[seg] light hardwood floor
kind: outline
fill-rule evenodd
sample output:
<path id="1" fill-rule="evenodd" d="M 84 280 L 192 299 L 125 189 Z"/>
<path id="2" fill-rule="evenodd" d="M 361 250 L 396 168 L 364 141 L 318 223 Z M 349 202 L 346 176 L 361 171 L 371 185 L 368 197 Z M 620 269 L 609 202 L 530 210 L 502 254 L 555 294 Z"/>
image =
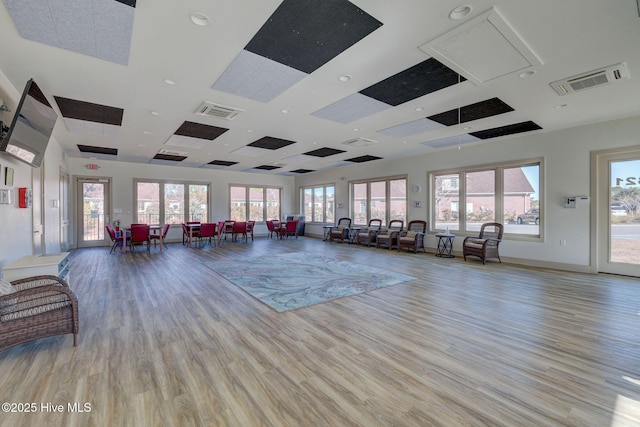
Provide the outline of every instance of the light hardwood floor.
<path id="1" fill-rule="evenodd" d="M 70 283 L 80 298 L 80 345 L 74 349 L 71 336 L 47 338 L 0 352 L 0 390 L 3 402 L 37 403 L 37 413 L 0 413 L 1 426 L 376 426 L 478 426 L 619 426 L 640 425 L 640 279 L 613 276 L 577 274 L 453 259 L 325 242 L 310 238 L 277 242 L 261 237 L 250 243 L 225 243 L 219 248 L 187 248 L 178 243 L 161 252 L 110 255 L 108 247 L 72 251 Z M 367 293 L 279 314 L 214 273 L 204 263 L 221 259 L 238 259 L 238 268 L 251 270 L 251 263 L 240 259 L 286 252 L 317 254 L 413 275 L 415 280 Z M 90 412 L 69 413 L 67 403 L 90 403 Z M 44 411 L 41 404 L 64 404 L 63 414 Z"/>

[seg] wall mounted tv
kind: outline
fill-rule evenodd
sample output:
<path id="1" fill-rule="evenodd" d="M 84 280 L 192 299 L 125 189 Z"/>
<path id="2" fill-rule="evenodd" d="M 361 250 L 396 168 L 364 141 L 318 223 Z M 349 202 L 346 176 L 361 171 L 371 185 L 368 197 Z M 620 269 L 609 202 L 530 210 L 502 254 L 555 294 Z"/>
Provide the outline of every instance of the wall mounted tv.
<path id="1" fill-rule="evenodd" d="M 58 116 L 34 80 L 30 78 L 26 85 L 10 126 L 0 131 L 0 151 L 6 152 L 20 160 L 34 167 L 40 167 Z"/>

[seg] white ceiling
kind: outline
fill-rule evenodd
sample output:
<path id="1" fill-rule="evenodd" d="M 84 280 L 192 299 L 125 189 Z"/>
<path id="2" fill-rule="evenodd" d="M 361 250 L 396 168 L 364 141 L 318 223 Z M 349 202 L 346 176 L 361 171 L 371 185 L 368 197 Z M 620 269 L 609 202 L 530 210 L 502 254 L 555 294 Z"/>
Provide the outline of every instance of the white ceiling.
<path id="1" fill-rule="evenodd" d="M 462 144 L 490 143 L 496 139 L 477 141 L 466 134 L 533 120 L 544 132 L 595 122 L 640 115 L 640 24 L 637 0 L 541 0 L 465 1 L 473 10 L 465 19 L 454 21 L 447 16 L 458 4 L 443 0 L 354 0 L 350 1 L 383 24 L 360 41 L 280 93 L 266 103 L 212 88 L 282 2 L 280 0 L 187 1 L 138 1 L 134 10 L 128 62 L 124 64 L 22 38 L 5 5 L 21 3 L 7 0 L 0 4 L 0 69 L 20 93 L 27 80 L 33 77 L 57 111 L 54 95 L 124 109 L 122 127 L 119 132 L 83 132 L 59 119 L 53 135 L 70 157 L 82 157 L 77 144 L 119 149 L 115 160 L 148 163 L 162 149 L 186 152 L 188 158 L 175 164 L 199 168 L 214 159 L 239 162 L 228 169 L 285 175 L 298 168 L 317 170 L 341 164 L 342 160 L 364 155 L 398 158 L 443 150 L 422 144 L 447 138 Z M 468 80 L 344 124 L 312 114 L 425 60 L 440 53 L 463 56 L 451 59 L 463 68 L 448 65 Z M 422 122 L 408 124 L 409 135 L 388 130 L 426 117 L 496 97 L 512 107 L 514 111 L 453 126 L 423 126 Z M 625 61 L 631 78 L 560 97 L 548 84 L 557 80 Z M 61 17 L 64 28 L 86 27 L 89 32 L 104 33 L 98 12 L 82 23 L 72 7 L 54 0 L 24 1 L 24 5 L 43 3 Z M 212 142 L 189 144 L 172 135 L 186 120 L 230 129 Z M 483 44 L 479 39 L 486 28 L 464 29 L 488 11 L 504 19 L 509 40 Z M 233 120 L 198 116 L 193 113 L 204 100 L 245 110 Z M 244 146 L 266 136 L 297 142 L 275 151 L 262 150 L 258 157 Z M 347 152 L 319 159 L 301 154 L 326 146 Z M 212 19 L 209 26 L 195 26 L 188 16 L 196 10 Z M 376 144 L 363 147 L 348 147 L 340 143 L 359 137 L 376 140 Z M 257 165 L 282 165 L 273 171 L 254 170 Z M 106 44 L 106 50 L 123 41 L 121 36 Z M 520 77 L 521 71 L 535 71 L 531 77 Z M 338 78 L 346 73 L 353 78 L 345 83 Z M 15 98 L 15 94 L 0 93 L 0 98 Z M 27 9 L 22 15 L 28 22 L 31 16 Z M 178 84 L 168 85 L 163 80 L 169 78 Z M 0 120 L 9 121 L 8 113 L 3 113 Z M 34 16 L 33 28 L 42 25 Z M 117 48 L 110 56 L 121 58 Z M 516 48 L 516 54 L 501 49 Z"/>

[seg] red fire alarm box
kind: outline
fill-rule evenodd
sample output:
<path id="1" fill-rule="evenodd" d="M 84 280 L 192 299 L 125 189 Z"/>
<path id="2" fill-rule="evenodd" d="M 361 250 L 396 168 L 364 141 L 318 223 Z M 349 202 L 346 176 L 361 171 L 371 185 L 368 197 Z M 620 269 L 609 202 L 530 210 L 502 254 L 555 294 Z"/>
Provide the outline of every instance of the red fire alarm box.
<path id="1" fill-rule="evenodd" d="M 20 187 L 18 190 L 18 204 L 19 208 L 24 208 L 31 207 L 31 200 L 32 190 L 25 187 Z"/>

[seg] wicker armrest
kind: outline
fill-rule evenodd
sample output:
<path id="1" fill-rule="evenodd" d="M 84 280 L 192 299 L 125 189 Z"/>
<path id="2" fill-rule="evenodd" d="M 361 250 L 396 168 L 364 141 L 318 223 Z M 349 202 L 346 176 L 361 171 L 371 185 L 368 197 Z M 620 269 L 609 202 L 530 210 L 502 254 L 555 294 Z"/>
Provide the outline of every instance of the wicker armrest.
<path id="1" fill-rule="evenodd" d="M 65 280 L 53 275 L 41 275 L 39 276 L 34 276 L 21 279 L 11 281 L 11 283 L 17 291 L 19 290 L 35 288 L 43 286 L 52 285 L 64 287 L 69 288 L 68 284 Z"/>

